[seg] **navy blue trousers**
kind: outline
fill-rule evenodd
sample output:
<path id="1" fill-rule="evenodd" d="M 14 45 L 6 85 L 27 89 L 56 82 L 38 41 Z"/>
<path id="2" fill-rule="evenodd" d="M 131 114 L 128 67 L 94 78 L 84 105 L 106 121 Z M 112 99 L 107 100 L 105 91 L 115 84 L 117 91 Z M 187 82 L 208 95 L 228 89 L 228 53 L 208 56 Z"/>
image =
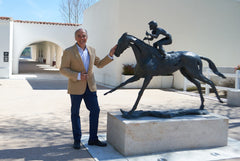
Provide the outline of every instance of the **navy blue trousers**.
<path id="1" fill-rule="evenodd" d="M 70 95 L 71 99 L 71 115 L 72 129 L 74 141 L 80 141 L 82 136 L 81 129 L 80 114 L 79 116 L 80 105 L 83 99 L 85 103 L 85 104 L 87 108 L 90 112 L 89 117 L 90 124 L 89 131 L 90 135 L 89 140 L 92 141 L 97 140 L 98 138 L 97 134 L 98 130 L 98 124 L 100 109 L 98 103 L 97 96 L 96 92 L 91 92 L 88 87 L 83 95 Z"/>

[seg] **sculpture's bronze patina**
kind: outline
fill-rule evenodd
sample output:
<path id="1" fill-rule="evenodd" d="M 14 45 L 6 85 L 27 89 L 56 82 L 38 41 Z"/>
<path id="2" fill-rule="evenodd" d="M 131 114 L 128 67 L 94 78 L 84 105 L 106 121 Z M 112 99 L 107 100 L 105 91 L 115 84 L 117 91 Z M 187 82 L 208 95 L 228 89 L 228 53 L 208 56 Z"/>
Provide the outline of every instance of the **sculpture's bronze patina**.
<path id="1" fill-rule="evenodd" d="M 136 109 L 143 93 L 146 88 L 153 77 L 154 76 L 164 75 L 168 75 L 178 70 L 190 81 L 195 84 L 197 88 L 200 95 L 201 103 L 199 111 L 203 112 L 204 106 L 204 98 L 201 89 L 201 85 L 199 81 L 201 81 L 210 85 L 215 93 L 218 99 L 222 104 L 222 100 L 220 98 L 213 82 L 205 77 L 202 73 L 202 63 L 201 59 L 207 61 L 211 70 L 217 75 L 223 78 L 227 78 L 219 72 L 214 64 L 211 60 L 207 58 L 188 51 L 181 51 L 171 52 L 171 54 L 167 53 L 166 52 L 166 56 L 162 56 L 157 49 L 145 43 L 141 40 L 131 35 L 124 33 L 119 40 L 115 54 L 118 58 L 123 52 L 123 51 L 129 47 L 132 47 L 134 53 L 136 58 L 137 64 L 136 64 L 134 76 L 122 83 L 105 94 L 105 95 L 112 92 L 125 85 L 132 82 L 139 80 L 140 78 L 144 78 L 144 82 L 142 87 L 139 92 L 137 99 L 132 109 L 128 112 L 121 110 L 123 114 L 123 117 L 129 118 L 133 117 L 142 116 L 146 116 L 150 111 L 143 112 L 133 113 Z M 155 115 L 161 117 L 162 113 L 154 114 L 150 112 L 150 115 L 154 116 Z M 195 114 L 200 113 L 195 110 L 194 111 Z M 191 110 L 188 114 L 193 112 Z M 184 114 L 185 112 L 180 111 Z"/>

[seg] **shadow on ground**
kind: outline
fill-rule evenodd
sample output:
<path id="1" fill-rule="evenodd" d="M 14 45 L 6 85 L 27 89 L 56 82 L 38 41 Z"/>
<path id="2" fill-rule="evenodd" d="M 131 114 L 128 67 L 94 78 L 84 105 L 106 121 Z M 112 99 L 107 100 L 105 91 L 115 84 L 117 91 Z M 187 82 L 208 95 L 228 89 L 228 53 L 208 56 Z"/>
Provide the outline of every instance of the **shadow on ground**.
<path id="1" fill-rule="evenodd" d="M 68 82 L 68 80 L 56 80 L 40 79 L 27 79 L 27 80 L 29 84 L 32 88 L 34 90 L 67 90 Z M 110 88 L 101 85 L 97 85 L 97 89 L 108 89 Z"/>
<path id="2" fill-rule="evenodd" d="M 11 117 L 7 118 L 1 118 L 0 129 L 1 137 L 5 138 L 1 143 L 0 160 L 9 160 L 13 161 L 18 160 L 24 160 L 28 161 L 33 160 L 39 160 L 50 161 L 57 160 L 61 161 L 70 160 L 80 160 L 78 159 L 87 160 L 92 160 L 89 156 L 88 150 L 82 146 L 81 150 L 74 150 L 72 147 L 71 132 L 70 128 L 69 123 L 61 119 L 61 117 L 57 117 L 52 114 L 51 113 L 47 119 L 40 117 L 32 117 L 30 116 L 22 118 L 15 118 Z"/>
<path id="3" fill-rule="evenodd" d="M 55 80 L 39 79 L 27 79 L 28 82 L 31 86 L 33 90 L 63 90 L 67 89 L 68 81 L 66 80 Z"/>
<path id="4" fill-rule="evenodd" d="M 27 161 L 32 160 L 42 160 L 47 161 L 60 160 L 62 161 L 69 160 L 89 158 L 89 155 L 86 149 L 82 150 L 81 151 L 81 156 L 78 150 L 73 150 L 73 148 L 68 144 L 64 144 L 62 145 L 51 146 L 45 147 L 36 147 L 17 149 L 10 149 L 0 150 L 0 160 L 12 160 L 23 159 Z"/>

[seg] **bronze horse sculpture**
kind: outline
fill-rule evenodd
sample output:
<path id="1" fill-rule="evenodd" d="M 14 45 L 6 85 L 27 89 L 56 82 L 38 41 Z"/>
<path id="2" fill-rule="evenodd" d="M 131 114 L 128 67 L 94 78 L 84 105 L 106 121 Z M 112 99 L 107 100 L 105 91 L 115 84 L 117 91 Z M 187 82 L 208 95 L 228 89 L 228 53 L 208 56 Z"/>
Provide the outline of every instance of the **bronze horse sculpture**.
<path id="1" fill-rule="evenodd" d="M 211 70 L 217 75 L 223 78 L 227 78 L 218 71 L 215 65 L 211 60 L 207 58 L 188 51 L 179 51 L 171 52 L 167 53 L 165 58 L 160 54 L 157 49 L 147 44 L 141 40 L 131 35 L 124 33 L 118 41 L 117 47 L 115 52 L 115 56 L 119 57 L 128 47 L 131 47 L 135 55 L 137 63 L 135 67 L 134 76 L 130 78 L 116 87 L 104 94 L 105 95 L 112 92 L 125 85 L 132 82 L 139 80 L 140 78 L 144 78 L 144 82 L 138 94 L 137 100 L 131 110 L 128 112 L 121 110 L 123 114 L 124 113 L 132 114 L 136 109 L 144 91 L 150 82 L 153 76 L 168 75 L 178 70 L 190 81 L 195 84 L 199 92 L 201 101 L 200 110 L 204 110 L 204 98 L 201 89 L 201 85 L 199 81 L 201 81 L 210 85 L 215 93 L 217 98 L 219 102 L 223 103 L 219 96 L 215 86 L 213 82 L 207 78 L 202 74 L 202 60 L 207 61 Z"/>

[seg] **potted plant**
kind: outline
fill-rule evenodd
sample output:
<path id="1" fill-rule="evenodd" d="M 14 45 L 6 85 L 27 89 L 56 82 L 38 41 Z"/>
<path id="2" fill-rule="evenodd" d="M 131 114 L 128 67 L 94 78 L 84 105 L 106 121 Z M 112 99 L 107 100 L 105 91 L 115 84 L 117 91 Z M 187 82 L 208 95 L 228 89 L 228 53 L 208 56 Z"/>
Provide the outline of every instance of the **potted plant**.
<path id="1" fill-rule="evenodd" d="M 135 65 L 133 64 L 123 64 L 123 70 L 122 74 L 125 75 L 134 75 L 134 71 Z"/>
<path id="2" fill-rule="evenodd" d="M 123 64 L 122 73 L 122 82 L 126 81 L 127 80 L 133 76 L 134 75 L 134 71 L 135 65 L 133 64 Z M 141 80 L 139 80 L 128 84 L 123 87 L 124 88 L 141 88 L 142 83 L 143 81 Z"/>
<path id="3" fill-rule="evenodd" d="M 240 65 L 239 65 L 233 69 L 235 69 L 235 71 L 240 70 Z"/>

